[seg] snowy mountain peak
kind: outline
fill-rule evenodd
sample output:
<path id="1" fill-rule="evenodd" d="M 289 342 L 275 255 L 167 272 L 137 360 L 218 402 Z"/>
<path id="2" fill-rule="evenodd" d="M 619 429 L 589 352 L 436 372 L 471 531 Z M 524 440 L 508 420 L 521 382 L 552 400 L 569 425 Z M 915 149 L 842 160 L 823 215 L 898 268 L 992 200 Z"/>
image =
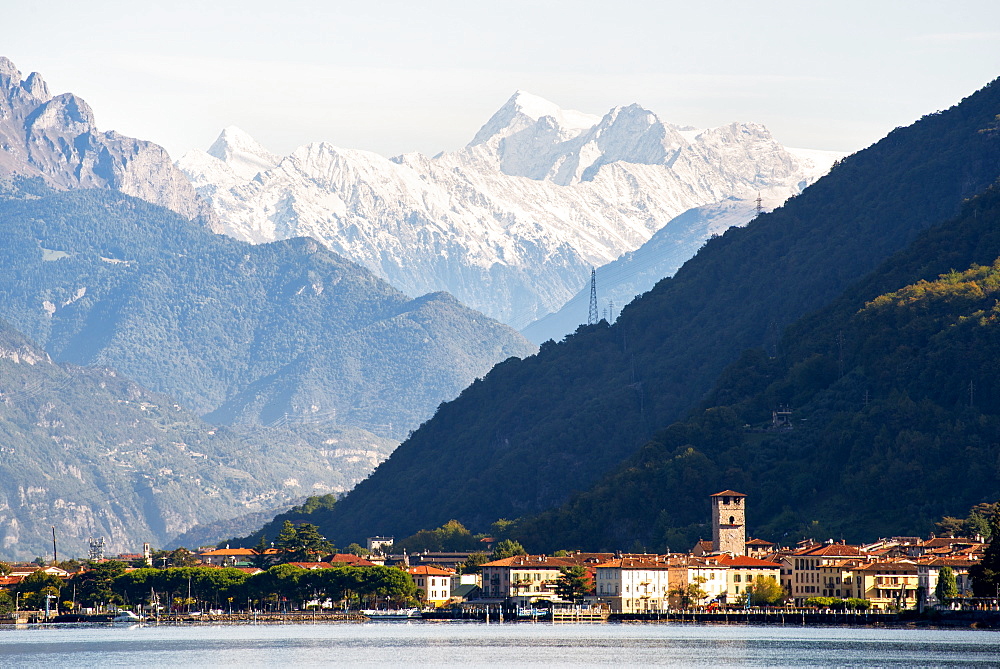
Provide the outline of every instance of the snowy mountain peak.
<path id="1" fill-rule="evenodd" d="M 555 130 L 560 134 L 566 136 L 576 135 L 594 126 L 600 121 L 600 117 L 573 110 L 564 110 L 548 100 L 524 91 L 518 90 L 508 100 L 487 122 L 467 146 L 471 147 L 486 143 L 495 138 L 500 139 L 524 130 L 538 124 Z"/>
<path id="2" fill-rule="evenodd" d="M 512 105 L 521 113 L 533 119 L 537 120 L 547 117 L 553 118 L 559 126 L 566 130 L 576 130 L 580 131 L 588 129 L 596 124 L 600 119 L 599 117 L 574 110 L 566 110 L 543 98 L 524 91 L 518 90 L 510 99 L 506 105 Z"/>
<path id="3" fill-rule="evenodd" d="M 235 126 L 228 126 L 222 131 L 217 139 L 208 150 L 208 154 L 226 163 L 236 174 L 247 179 L 251 179 L 259 173 L 275 167 L 280 161 L 280 157 L 270 152 L 243 130 Z"/>

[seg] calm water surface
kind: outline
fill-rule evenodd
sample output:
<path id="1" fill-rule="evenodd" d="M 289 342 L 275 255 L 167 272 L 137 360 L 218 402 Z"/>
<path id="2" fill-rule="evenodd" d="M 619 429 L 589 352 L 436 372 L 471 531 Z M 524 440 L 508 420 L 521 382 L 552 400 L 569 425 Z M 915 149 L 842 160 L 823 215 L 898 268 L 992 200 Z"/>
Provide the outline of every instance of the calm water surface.
<path id="1" fill-rule="evenodd" d="M 213 666 L 455 666 L 630 666 L 653 665 L 694 666 L 845 666 L 902 667 L 929 666 L 1000 667 L 1000 631 L 848 628 L 667 624 L 523 624 L 493 625 L 453 622 L 398 623 L 127 627 L 115 626 L 35 626 L 24 629 L 0 629 L 0 667 Z"/>

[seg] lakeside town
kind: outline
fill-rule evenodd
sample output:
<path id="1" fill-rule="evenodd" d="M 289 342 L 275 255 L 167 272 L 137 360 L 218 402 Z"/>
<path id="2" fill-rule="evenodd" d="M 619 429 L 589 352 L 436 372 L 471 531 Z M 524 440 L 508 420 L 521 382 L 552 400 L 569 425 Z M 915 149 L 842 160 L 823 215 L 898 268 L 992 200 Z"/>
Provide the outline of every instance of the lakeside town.
<path id="1" fill-rule="evenodd" d="M 706 614 L 733 611 L 799 609 L 877 613 L 947 610 L 998 610 L 998 595 L 976 587 L 975 579 L 997 548 L 982 537 L 893 537 L 855 546 L 844 542 L 804 540 L 789 548 L 746 536 L 747 497 L 727 489 L 712 496 L 712 539 L 699 542 L 689 552 L 662 554 L 559 552 L 549 555 L 529 555 L 517 541 L 483 538 L 483 551 L 393 553 L 392 537 L 370 537 L 364 547 L 353 544 L 349 552 L 324 554 L 314 526 L 287 523 L 278 547 L 256 548 L 229 547 L 153 552 L 147 543 L 141 553 L 104 556 L 101 541 L 94 541 L 89 560 L 9 565 L 0 561 L 0 621 L 19 622 L 114 620 L 132 622 L 152 617 L 179 620 L 245 620 L 247 616 L 312 614 L 351 618 L 429 617 L 433 618 L 498 616 L 559 619 L 652 619 L 677 611 Z"/>

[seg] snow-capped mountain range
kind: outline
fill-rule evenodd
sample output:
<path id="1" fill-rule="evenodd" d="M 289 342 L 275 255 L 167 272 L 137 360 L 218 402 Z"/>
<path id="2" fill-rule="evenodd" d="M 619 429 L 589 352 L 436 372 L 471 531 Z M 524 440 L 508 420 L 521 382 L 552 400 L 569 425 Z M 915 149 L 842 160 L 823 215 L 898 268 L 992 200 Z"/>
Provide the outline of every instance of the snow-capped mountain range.
<path id="1" fill-rule="evenodd" d="M 709 129 L 675 126 L 637 105 L 617 107 L 600 117 L 563 109 L 537 96 L 517 91 L 463 149 L 431 157 L 410 153 L 389 159 L 371 152 L 344 149 L 322 142 L 305 145 L 284 158 L 271 153 L 237 127 L 226 128 L 208 152 L 190 151 L 176 163 L 213 207 L 225 234 L 256 243 L 310 235 L 412 295 L 445 289 L 467 304 L 520 329 L 564 304 L 588 281 L 591 267 L 604 265 L 647 242 L 655 233 L 682 212 L 732 198 L 751 201 L 760 193 L 769 201 L 782 202 L 826 172 L 837 154 L 791 150 L 778 144 L 763 125 L 741 122 Z"/>

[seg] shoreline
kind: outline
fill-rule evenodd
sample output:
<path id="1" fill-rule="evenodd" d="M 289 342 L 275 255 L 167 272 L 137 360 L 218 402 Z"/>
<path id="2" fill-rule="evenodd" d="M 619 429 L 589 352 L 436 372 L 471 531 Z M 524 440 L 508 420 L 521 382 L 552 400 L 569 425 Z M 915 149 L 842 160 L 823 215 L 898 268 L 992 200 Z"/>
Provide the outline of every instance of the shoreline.
<path id="1" fill-rule="evenodd" d="M 358 613 L 312 613 L 308 612 L 208 614 L 196 616 L 180 614 L 135 622 L 112 622 L 107 615 L 79 616 L 62 615 L 47 621 L 33 616 L 21 616 L 17 622 L 12 618 L 0 619 L 0 630 L 32 626 L 158 626 L 281 625 L 347 623 L 456 623 L 516 625 L 522 623 L 560 625 L 628 624 L 718 626 L 833 627 L 870 628 L 920 628 L 1000 630 L 1000 611 L 936 611 L 919 614 L 915 612 L 853 614 L 841 612 L 771 612 L 743 613 L 734 611 L 706 613 L 691 612 L 663 614 L 613 614 L 607 620 L 597 621 L 506 619 L 489 621 L 472 618 L 421 618 L 402 620 L 375 620 Z"/>

